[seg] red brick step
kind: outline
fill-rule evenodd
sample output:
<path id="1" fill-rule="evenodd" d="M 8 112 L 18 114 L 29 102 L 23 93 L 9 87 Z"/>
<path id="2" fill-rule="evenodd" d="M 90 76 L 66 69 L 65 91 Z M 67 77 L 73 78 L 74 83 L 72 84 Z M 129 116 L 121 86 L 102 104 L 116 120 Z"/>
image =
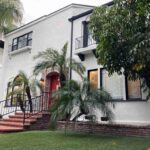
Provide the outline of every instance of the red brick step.
<path id="1" fill-rule="evenodd" d="M 1 119 L 0 122 L 0 133 L 15 132 L 23 131 L 33 123 L 35 123 L 40 117 L 41 119 L 43 114 L 41 113 L 28 113 L 27 112 L 26 117 L 30 117 L 26 119 L 25 118 L 25 122 L 23 125 L 24 118 L 24 114 L 22 112 L 18 112 L 13 115 L 10 115 L 8 119 Z"/>

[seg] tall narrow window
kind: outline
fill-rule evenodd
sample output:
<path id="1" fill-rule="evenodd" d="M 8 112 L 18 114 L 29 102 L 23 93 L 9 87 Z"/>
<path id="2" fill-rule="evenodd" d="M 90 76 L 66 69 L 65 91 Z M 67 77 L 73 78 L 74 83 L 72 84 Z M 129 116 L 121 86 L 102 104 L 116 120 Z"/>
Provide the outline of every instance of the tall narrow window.
<path id="1" fill-rule="evenodd" d="M 88 45 L 88 39 L 89 31 L 89 27 L 88 22 L 84 21 L 83 24 L 83 47 L 87 47 Z"/>
<path id="2" fill-rule="evenodd" d="M 18 50 L 18 39 L 16 38 L 14 39 L 13 40 L 12 47 L 12 51 L 16 50 L 17 48 Z"/>
<path id="3" fill-rule="evenodd" d="M 91 84 L 91 88 L 96 89 L 98 88 L 98 69 L 94 69 L 96 70 L 89 70 L 88 73 L 88 77 Z"/>

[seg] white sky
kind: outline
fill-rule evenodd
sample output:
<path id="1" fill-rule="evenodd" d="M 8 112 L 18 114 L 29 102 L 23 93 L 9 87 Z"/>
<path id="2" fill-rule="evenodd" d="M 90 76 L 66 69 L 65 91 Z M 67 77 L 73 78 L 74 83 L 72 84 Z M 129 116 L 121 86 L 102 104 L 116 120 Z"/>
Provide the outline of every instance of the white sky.
<path id="1" fill-rule="evenodd" d="M 23 22 L 25 23 L 29 23 L 28 22 L 36 19 L 44 15 L 48 14 L 61 8 L 72 3 L 75 3 L 89 5 L 98 6 L 100 5 L 108 2 L 112 0 L 21 0 L 23 4 L 24 8 L 24 18 Z"/>

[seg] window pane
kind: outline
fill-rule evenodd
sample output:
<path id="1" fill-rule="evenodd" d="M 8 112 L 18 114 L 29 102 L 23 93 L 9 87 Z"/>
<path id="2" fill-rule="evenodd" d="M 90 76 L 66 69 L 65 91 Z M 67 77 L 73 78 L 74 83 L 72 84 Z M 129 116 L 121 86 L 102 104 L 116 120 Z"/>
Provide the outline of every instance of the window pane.
<path id="1" fill-rule="evenodd" d="M 98 87 L 98 70 L 92 70 L 94 71 L 89 71 L 89 78 L 91 85 L 91 86 L 93 89 L 97 89 Z"/>
<path id="2" fill-rule="evenodd" d="M 17 45 L 17 38 L 15 39 L 13 39 L 13 44 L 11 45 Z"/>
<path id="3" fill-rule="evenodd" d="M 19 36 L 18 44 L 18 48 L 21 48 L 27 46 L 27 35 L 24 36 L 20 37 Z"/>
<path id="4" fill-rule="evenodd" d="M 28 46 L 31 46 L 32 44 L 32 40 L 29 40 L 28 42 Z"/>
<path id="5" fill-rule="evenodd" d="M 128 80 L 128 98 L 131 99 L 141 99 L 141 87 L 140 80 L 132 81 Z"/>
<path id="6" fill-rule="evenodd" d="M 102 72 L 102 85 L 105 90 L 110 93 L 113 99 L 122 99 L 123 97 L 123 92 L 122 94 L 123 89 L 121 88 L 123 88 L 122 81 L 122 76 L 117 75 L 117 73 L 115 73 L 111 76 L 109 76 L 107 71 L 103 69 Z"/>
<path id="7" fill-rule="evenodd" d="M 28 34 L 28 40 L 32 39 L 32 32 L 31 32 L 29 33 Z"/>
<path id="8" fill-rule="evenodd" d="M 12 47 L 12 51 L 17 50 L 17 45 L 13 45 Z"/>

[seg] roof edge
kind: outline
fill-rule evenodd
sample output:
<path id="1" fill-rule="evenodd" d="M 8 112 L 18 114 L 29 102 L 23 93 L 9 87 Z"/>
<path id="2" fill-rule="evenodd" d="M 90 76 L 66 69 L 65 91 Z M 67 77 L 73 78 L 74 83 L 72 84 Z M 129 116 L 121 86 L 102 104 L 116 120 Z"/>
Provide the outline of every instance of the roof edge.
<path id="1" fill-rule="evenodd" d="M 94 9 L 90 9 L 92 10 L 89 10 L 78 15 L 72 17 L 68 19 L 70 22 L 71 22 L 85 16 L 88 15 L 92 13 Z M 109 2 L 102 5 L 100 6 L 111 6 L 115 3 L 112 1 Z"/>
<path id="2" fill-rule="evenodd" d="M 18 30 L 20 30 L 20 29 L 33 24 L 33 23 L 37 23 L 49 17 L 50 16 L 51 16 L 59 12 L 71 7 L 74 6 L 89 7 L 93 8 L 94 6 L 89 5 L 85 5 L 81 4 L 72 3 L 55 11 L 46 15 L 40 17 L 34 20 L 29 22 L 29 23 L 23 25 L 15 29 L 14 29 L 6 34 L 5 35 L 6 37 L 10 35 L 8 34 L 10 34 Z"/>

